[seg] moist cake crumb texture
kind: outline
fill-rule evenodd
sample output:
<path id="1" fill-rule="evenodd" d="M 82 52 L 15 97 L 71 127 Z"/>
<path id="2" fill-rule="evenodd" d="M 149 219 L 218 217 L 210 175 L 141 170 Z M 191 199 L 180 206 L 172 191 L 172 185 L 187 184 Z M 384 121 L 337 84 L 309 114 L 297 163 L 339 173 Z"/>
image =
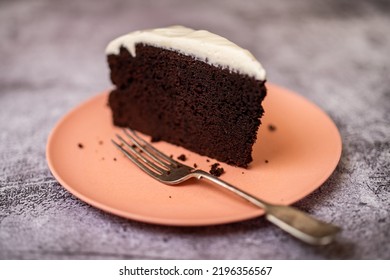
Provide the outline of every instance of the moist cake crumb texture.
<path id="1" fill-rule="evenodd" d="M 129 127 L 151 136 L 152 141 L 162 140 L 180 146 L 197 153 L 235 166 L 246 167 L 252 160 L 252 146 L 256 140 L 260 119 L 264 112 L 261 103 L 266 95 L 265 81 L 241 74 L 230 69 L 215 66 L 176 51 L 140 43 L 135 45 L 136 56 L 132 55 L 129 50 L 122 46 L 117 54 L 108 54 L 111 79 L 116 88 L 111 91 L 109 98 L 109 105 L 112 109 L 113 121 L 116 126 Z"/>

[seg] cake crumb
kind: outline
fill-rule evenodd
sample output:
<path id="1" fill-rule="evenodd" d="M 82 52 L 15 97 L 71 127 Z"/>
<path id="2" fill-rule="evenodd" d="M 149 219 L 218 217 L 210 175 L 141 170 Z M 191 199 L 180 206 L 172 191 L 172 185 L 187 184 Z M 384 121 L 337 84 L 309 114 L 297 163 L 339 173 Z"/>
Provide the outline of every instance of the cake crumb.
<path id="1" fill-rule="evenodd" d="M 81 143 L 78 143 L 78 147 L 81 149 L 85 148 L 83 147 L 85 146 Z"/>
<path id="2" fill-rule="evenodd" d="M 170 195 L 169 198 L 172 198 Z"/>
<path id="3" fill-rule="evenodd" d="M 182 161 L 186 161 L 187 159 L 187 157 L 183 154 L 182 154 L 176 158 Z"/>
<path id="4" fill-rule="evenodd" d="M 220 177 L 224 172 L 224 169 L 221 167 L 218 166 L 221 164 L 217 163 L 213 163 L 215 164 L 211 165 L 210 174 L 216 176 L 216 177 Z"/>
<path id="5" fill-rule="evenodd" d="M 104 143 L 101 139 L 99 142 L 99 145 L 103 145 Z"/>
<path id="6" fill-rule="evenodd" d="M 268 126 L 268 130 L 272 132 L 276 131 L 276 126 L 272 124 L 269 124 Z"/>
<path id="7" fill-rule="evenodd" d="M 151 140 L 149 140 L 153 143 L 162 141 L 161 140 L 161 137 L 151 137 Z"/>
<path id="8" fill-rule="evenodd" d="M 118 160 L 114 157 L 113 160 L 116 161 Z"/>
<path id="9" fill-rule="evenodd" d="M 269 161 L 267 160 L 265 160 L 265 163 L 269 163 Z"/>

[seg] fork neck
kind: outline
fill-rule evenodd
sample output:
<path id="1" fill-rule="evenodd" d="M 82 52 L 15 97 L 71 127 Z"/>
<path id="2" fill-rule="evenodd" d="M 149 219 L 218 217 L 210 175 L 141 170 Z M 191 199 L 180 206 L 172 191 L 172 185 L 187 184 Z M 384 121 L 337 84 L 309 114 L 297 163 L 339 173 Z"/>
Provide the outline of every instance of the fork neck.
<path id="1" fill-rule="evenodd" d="M 202 170 L 196 170 L 192 171 L 192 176 L 198 179 L 202 179 L 203 178 L 227 189 L 243 198 L 257 206 L 265 210 L 269 207 L 270 207 L 269 204 L 258 198 L 253 196 L 250 194 L 234 186 L 223 180 L 216 177 Z"/>

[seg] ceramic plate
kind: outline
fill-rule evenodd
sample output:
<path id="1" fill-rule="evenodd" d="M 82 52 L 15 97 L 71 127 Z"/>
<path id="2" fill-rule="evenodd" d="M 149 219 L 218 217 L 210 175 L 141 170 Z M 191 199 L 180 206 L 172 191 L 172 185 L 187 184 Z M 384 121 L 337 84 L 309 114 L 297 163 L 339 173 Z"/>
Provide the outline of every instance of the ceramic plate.
<path id="1" fill-rule="evenodd" d="M 110 110 L 107 106 L 108 92 L 104 92 L 83 103 L 61 119 L 50 134 L 47 145 L 47 159 L 50 170 L 61 185 L 78 198 L 102 210 L 127 218 L 144 222 L 168 225 L 187 226 L 209 225 L 241 221 L 262 215 L 263 211 L 223 189 L 205 181 L 194 179 L 178 186 L 168 186 L 156 181 L 141 171 L 111 144 L 110 139 L 122 131 L 112 125 Z M 221 178 L 252 194 L 274 203 L 291 204 L 311 193 L 323 183 L 333 172 L 340 158 L 342 145 L 338 130 L 330 118 L 318 107 L 297 94 L 280 87 L 268 84 L 268 94 L 264 102 L 265 113 L 253 151 L 253 160 L 249 169 L 237 168 L 221 163 L 225 171 Z M 175 158 L 183 154 L 187 157 L 185 164 L 190 165 L 196 164 L 199 168 L 209 171 L 211 166 L 216 160 L 201 156 L 179 147 L 163 142 L 157 142 L 154 146 Z"/>

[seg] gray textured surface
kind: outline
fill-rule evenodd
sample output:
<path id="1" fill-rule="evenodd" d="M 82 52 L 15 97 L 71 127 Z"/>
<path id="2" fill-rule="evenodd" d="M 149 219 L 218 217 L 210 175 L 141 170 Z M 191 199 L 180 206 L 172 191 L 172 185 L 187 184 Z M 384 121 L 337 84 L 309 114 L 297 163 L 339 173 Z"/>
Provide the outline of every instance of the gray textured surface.
<path id="1" fill-rule="evenodd" d="M 390 259 L 390 199 L 389 195 L 390 145 L 390 1 L 312 1 L 308 0 L 286 1 L 118 1 L 10 1 L 0 1 L 0 259 L 114 258 L 147 259 L 151 258 L 215 259 Z M 110 86 L 104 54 L 105 45 L 112 38 L 135 29 L 164 26 L 172 24 L 181 24 L 206 29 L 222 35 L 251 50 L 267 69 L 269 81 L 295 90 L 324 109 L 334 120 L 340 130 L 343 140 L 343 154 L 337 169 L 325 184 L 312 194 L 294 205 L 327 221 L 342 225 L 344 230 L 335 243 L 325 247 L 311 247 L 293 239 L 261 218 L 229 225 L 192 228 L 178 228 L 144 224 L 119 218 L 86 205 L 63 189 L 50 174 L 45 159 L 45 146 L 49 132 L 58 120 L 74 106 Z"/>

